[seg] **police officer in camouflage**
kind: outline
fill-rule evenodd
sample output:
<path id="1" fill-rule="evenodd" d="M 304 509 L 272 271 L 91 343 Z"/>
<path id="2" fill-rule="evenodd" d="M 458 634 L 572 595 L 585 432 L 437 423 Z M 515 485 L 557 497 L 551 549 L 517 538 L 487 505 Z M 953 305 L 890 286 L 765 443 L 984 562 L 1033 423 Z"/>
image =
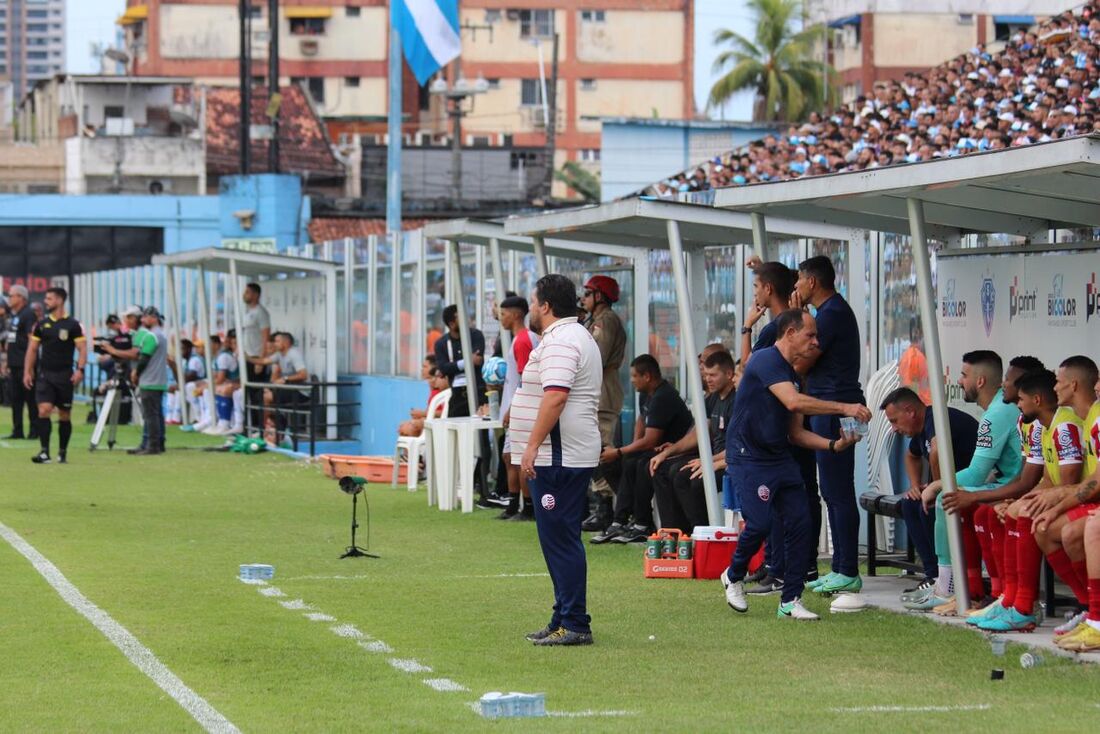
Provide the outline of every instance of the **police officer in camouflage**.
<path id="1" fill-rule="evenodd" d="M 620 298 L 619 284 L 612 278 L 604 275 L 594 275 L 585 283 L 580 303 L 588 317 L 587 325 L 600 351 L 602 360 L 603 378 L 598 408 L 598 418 L 602 448 L 614 446 L 615 426 L 619 422 L 624 400 L 622 384 L 618 373 L 624 359 L 627 340 L 622 321 L 612 307 Z M 592 489 L 596 497 L 596 510 L 581 524 L 585 531 L 602 531 L 610 524 L 614 499 L 614 487 L 617 483 L 617 477 L 609 476 L 605 467 L 599 467 L 594 475 Z M 612 469 L 617 472 L 619 468 L 616 464 Z"/>

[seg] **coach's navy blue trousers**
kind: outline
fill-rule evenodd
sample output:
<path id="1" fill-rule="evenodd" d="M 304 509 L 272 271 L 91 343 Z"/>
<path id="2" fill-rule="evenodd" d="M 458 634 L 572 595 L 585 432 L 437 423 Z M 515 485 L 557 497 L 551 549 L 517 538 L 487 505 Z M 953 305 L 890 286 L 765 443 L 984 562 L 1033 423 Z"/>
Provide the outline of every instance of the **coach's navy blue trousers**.
<path id="1" fill-rule="evenodd" d="M 809 562 L 812 556 L 811 543 L 817 540 L 810 537 L 811 521 L 806 491 L 797 466 L 791 461 L 779 465 L 731 464 L 727 471 L 740 499 L 745 526 L 740 535 L 729 573 L 730 581 L 739 581 L 746 575 L 750 561 L 770 534 L 774 522 L 781 522 L 783 527 L 783 546 L 787 567 L 783 580 L 782 601 L 789 602 L 801 595 Z"/>
<path id="2" fill-rule="evenodd" d="M 840 452 L 816 451 L 821 495 L 827 505 L 827 515 L 832 535 L 833 553 L 831 571 L 850 577 L 858 576 L 858 555 L 860 519 L 855 491 L 854 473 L 855 469 L 855 446 Z M 814 416 L 810 417 L 811 431 L 828 440 L 841 438 L 839 416 Z"/>
<path id="3" fill-rule="evenodd" d="M 587 491 L 594 469 L 535 466 L 536 476 L 528 481 L 539 540 L 553 585 L 555 601 L 549 627 L 553 629 L 563 627 L 571 631 L 582 633 L 590 632 L 591 619 L 586 610 L 586 557 L 581 535 L 581 525 L 588 512 Z"/>

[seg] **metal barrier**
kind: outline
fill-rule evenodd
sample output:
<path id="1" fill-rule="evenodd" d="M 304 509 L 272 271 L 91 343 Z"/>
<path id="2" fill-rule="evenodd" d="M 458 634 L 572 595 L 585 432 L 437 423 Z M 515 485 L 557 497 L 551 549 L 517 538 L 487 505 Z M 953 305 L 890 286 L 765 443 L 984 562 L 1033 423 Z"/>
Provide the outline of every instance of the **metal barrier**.
<path id="1" fill-rule="evenodd" d="M 300 441 L 309 442 L 309 456 L 315 456 L 317 440 L 355 440 L 354 429 L 359 427 L 358 410 L 347 410 L 361 406 L 358 400 L 340 401 L 334 391 L 343 388 L 358 388 L 360 383 L 353 381 L 324 382 L 314 380 L 308 382 L 291 384 L 249 383 L 244 393 L 245 434 L 263 436 L 267 429 L 267 417 L 273 418 L 276 443 L 288 437 L 291 441 L 293 450 L 298 451 Z M 269 389 L 272 393 L 272 403 L 266 403 L 262 394 Z M 256 417 L 261 417 L 259 429 L 254 426 Z M 257 395 L 261 397 L 258 405 L 255 400 Z"/>

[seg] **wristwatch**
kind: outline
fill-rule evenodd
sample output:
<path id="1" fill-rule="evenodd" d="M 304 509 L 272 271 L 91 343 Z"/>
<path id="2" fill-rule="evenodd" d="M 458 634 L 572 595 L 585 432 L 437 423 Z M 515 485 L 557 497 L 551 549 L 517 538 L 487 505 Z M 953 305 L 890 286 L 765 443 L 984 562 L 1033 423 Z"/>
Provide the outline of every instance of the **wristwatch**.
<path id="1" fill-rule="evenodd" d="M 742 326 L 739 332 L 743 335 L 751 334 L 752 331 L 751 327 Z"/>

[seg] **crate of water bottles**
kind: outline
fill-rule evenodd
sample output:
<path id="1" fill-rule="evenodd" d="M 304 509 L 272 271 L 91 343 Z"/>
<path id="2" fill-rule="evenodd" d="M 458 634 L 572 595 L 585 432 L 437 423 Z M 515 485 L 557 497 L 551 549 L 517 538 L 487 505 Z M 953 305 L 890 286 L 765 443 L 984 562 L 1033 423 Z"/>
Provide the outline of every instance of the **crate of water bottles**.
<path id="1" fill-rule="evenodd" d="M 274 567 L 267 564 L 251 563 L 253 564 L 241 564 L 239 568 L 239 578 L 246 581 L 269 580 L 273 578 L 274 574 Z"/>
<path id="2" fill-rule="evenodd" d="M 490 692 L 480 698 L 480 712 L 483 717 L 491 718 L 541 717 L 546 716 L 545 701 L 545 693 L 534 693 L 530 694 L 515 692 L 506 693 L 498 692 Z"/>
<path id="3" fill-rule="evenodd" d="M 662 528 L 647 538 L 644 562 L 644 574 L 646 578 L 694 578 L 693 545 L 691 537 L 678 529 L 670 529 Z"/>

